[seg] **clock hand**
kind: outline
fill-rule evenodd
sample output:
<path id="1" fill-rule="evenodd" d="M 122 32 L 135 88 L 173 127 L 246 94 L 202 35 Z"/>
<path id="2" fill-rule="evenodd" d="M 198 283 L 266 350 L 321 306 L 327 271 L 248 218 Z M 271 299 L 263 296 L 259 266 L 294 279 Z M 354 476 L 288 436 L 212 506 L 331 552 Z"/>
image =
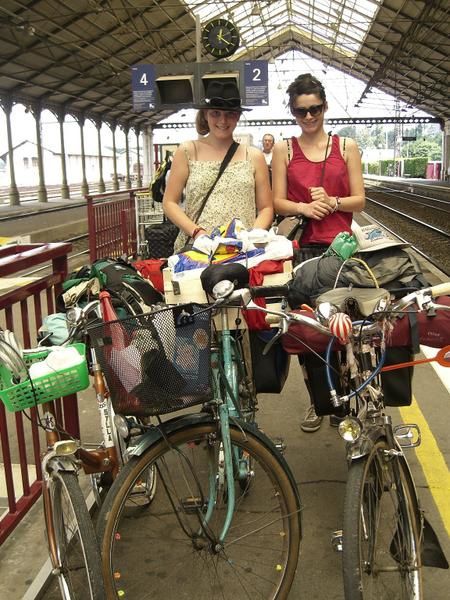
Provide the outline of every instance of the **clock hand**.
<path id="1" fill-rule="evenodd" d="M 217 36 L 217 39 L 222 42 L 226 43 L 228 45 L 232 44 L 231 43 L 230 41 L 225 38 L 219 33 Z"/>

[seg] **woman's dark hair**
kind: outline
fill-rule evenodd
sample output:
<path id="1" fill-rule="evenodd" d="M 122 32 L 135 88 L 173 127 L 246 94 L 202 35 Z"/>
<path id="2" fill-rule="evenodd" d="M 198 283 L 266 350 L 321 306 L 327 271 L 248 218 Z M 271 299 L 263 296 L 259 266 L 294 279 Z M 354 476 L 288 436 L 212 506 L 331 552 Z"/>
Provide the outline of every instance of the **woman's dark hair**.
<path id="1" fill-rule="evenodd" d="M 205 113 L 205 109 L 200 109 L 197 114 L 196 117 L 195 124 L 196 130 L 199 135 L 206 135 L 210 132 L 209 127 L 206 117 Z"/>
<path id="2" fill-rule="evenodd" d="M 325 89 L 320 81 L 309 73 L 306 73 L 298 76 L 289 86 L 286 93 L 289 95 L 289 106 L 291 110 L 293 109 L 295 100 L 299 95 L 306 94 L 316 94 L 325 104 L 326 98 Z"/>

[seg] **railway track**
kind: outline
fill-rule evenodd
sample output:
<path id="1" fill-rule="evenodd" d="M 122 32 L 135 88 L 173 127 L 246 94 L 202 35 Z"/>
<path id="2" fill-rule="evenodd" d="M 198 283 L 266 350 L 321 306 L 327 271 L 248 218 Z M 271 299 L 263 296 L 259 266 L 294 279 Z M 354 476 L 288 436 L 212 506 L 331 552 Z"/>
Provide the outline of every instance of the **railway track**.
<path id="1" fill-rule="evenodd" d="M 366 214 L 405 241 L 409 243 L 425 258 L 446 274 L 450 276 L 450 260 L 449 249 L 450 227 L 450 202 L 443 199 L 437 199 L 392 189 L 369 188 L 366 197 Z"/>

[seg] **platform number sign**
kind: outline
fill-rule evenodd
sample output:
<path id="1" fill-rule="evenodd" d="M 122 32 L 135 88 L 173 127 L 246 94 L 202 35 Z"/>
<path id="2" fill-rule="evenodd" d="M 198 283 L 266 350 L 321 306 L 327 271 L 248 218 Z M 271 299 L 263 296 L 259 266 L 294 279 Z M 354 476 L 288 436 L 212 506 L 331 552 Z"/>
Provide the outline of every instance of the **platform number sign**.
<path id="1" fill-rule="evenodd" d="M 267 106 L 269 102 L 268 89 L 268 61 L 257 60 L 255 61 L 248 61 L 244 62 L 244 95 L 245 99 L 244 104 L 251 106 Z"/>
<path id="2" fill-rule="evenodd" d="M 132 83 L 133 105 L 134 110 L 138 112 L 149 111 L 155 110 L 157 102 L 157 98 L 155 78 L 155 67 L 151 64 L 138 64 L 131 67 L 132 77 Z"/>

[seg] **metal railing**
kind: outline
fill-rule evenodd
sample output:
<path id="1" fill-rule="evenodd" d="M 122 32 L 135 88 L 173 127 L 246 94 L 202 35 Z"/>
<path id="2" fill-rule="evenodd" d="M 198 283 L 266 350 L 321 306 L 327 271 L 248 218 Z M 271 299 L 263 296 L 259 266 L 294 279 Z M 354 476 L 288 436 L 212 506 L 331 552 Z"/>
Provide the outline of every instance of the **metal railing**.
<path id="1" fill-rule="evenodd" d="M 136 207 L 135 192 L 146 189 L 144 188 L 92 195 L 87 195 L 89 246 L 90 261 L 93 262 L 99 258 L 109 257 L 117 258 L 123 255 L 130 256 L 136 255 L 137 249 L 136 216 Z"/>
<path id="2" fill-rule="evenodd" d="M 0 248 L 0 317 L 0 325 L 12 331 L 25 347 L 34 347 L 36 343 L 36 334 L 45 316 L 54 312 L 56 295 L 61 292 L 61 285 L 67 275 L 67 255 L 73 249 L 70 243 L 50 243 L 45 244 L 10 245 Z M 4 541 L 39 497 L 41 490 L 41 441 L 37 424 L 38 416 L 36 408 L 30 409 L 27 419 L 23 412 L 11 413 L 5 411 L 4 405 L 0 401 L 0 434 L 2 469 L 0 475 L 1 496 L 7 496 L 7 507 L 0 508 L 0 545 Z M 75 437 L 79 438 L 79 422 L 76 394 L 56 401 L 56 409 L 66 429 Z M 17 277 L 19 273 L 48 261 L 52 266 L 52 273 L 41 278 Z"/>

